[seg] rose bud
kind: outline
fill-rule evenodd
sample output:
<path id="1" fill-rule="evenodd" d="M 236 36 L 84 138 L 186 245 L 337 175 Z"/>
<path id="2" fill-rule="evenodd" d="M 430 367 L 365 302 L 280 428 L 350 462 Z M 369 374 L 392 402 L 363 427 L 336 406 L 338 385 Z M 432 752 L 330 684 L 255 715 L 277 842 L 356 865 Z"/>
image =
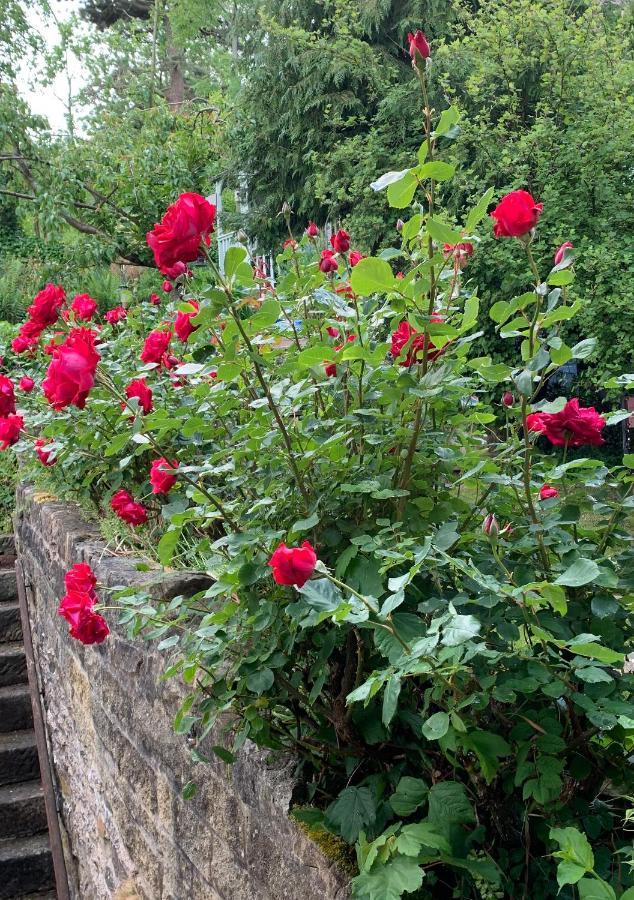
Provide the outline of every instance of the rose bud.
<path id="1" fill-rule="evenodd" d="M 307 226 L 305 230 L 306 235 L 312 238 L 317 237 L 319 233 L 319 229 L 315 222 L 310 221 Z"/>
<path id="2" fill-rule="evenodd" d="M 573 250 L 573 245 L 570 241 L 566 241 L 560 246 L 556 252 L 554 257 L 554 261 L 555 265 L 559 265 L 563 261 L 565 254 L 566 250 Z"/>
<path id="3" fill-rule="evenodd" d="M 326 249 L 322 251 L 319 266 L 321 271 L 326 274 L 337 271 L 338 269 L 338 262 L 334 257 L 334 253 L 332 250 Z"/>
<path id="4" fill-rule="evenodd" d="M 539 495 L 541 500 L 553 499 L 558 497 L 559 493 L 557 489 L 548 484 L 544 484 L 540 490 Z"/>
<path id="5" fill-rule="evenodd" d="M 512 407 L 514 404 L 514 395 L 509 391 L 505 391 L 502 397 L 502 402 L 505 407 Z"/>
<path id="6" fill-rule="evenodd" d="M 484 520 L 482 525 L 482 529 L 485 535 L 490 536 L 497 536 L 499 532 L 499 525 L 497 520 L 494 514 L 487 514 Z"/>
<path id="7" fill-rule="evenodd" d="M 153 305 L 159 305 L 161 301 L 159 295 L 155 293 L 151 293 L 149 297 L 149 302 Z"/>
<path id="8" fill-rule="evenodd" d="M 171 282 L 167 279 L 163 281 L 162 285 L 162 289 L 165 293 L 169 293 L 173 290 L 173 286 Z"/>
<path id="9" fill-rule="evenodd" d="M 408 33 L 407 38 L 409 45 L 409 54 L 413 62 L 416 62 L 416 56 L 417 52 L 424 60 L 430 57 L 430 47 L 424 34 L 419 28 L 414 34 Z"/>
<path id="10" fill-rule="evenodd" d="M 336 252 L 341 253 L 346 253 L 350 247 L 350 235 L 343 229 L 339 229 L 335 234 L 331 236 L 330 241 L 331 245 Z"/>
<path id="11" fill-rule="evenodd" d="M 35 387 L 35 382 L 31 377 L 27 376 L 23 376 L 18 383 L 19 389 L 26 393 L 30 393 Z"/>
<path id="12" fill-rule="evenodd" d="M 396 229 L 399 233 L 402 232 L 405 223 L 404 222 L 401 218 L 398 218 L 396 224 Z"/>

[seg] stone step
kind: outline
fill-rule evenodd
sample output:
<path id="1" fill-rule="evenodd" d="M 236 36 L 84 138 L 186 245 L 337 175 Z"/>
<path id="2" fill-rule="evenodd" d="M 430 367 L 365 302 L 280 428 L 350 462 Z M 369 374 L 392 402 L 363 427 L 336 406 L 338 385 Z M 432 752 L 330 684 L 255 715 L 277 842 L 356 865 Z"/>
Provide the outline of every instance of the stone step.
<path id="1" fill-rule="evenodd" d="M 0 568 L 0 602 L 4 602 L 9 601 L 14 602 L 17 598 L 17 579 L 15 569 L 11 566 L 4 568 Z M 0 557 L 0 566 L 9 565 L 7 557 Z"/>
<path id="2" fill-rule="evenodd" d="M 33 724 L 31 703 L 28 684 L 22 685 L 11 685 L 0 687 L 0 732 L 5 733 L 23 730 L 31 728 Z"/>
<path id="3" fill-rule="evenodd" d="M 26 657 L 24 647 L 21 642 L 12 642 L 10 643 L 0 644 L 0 686 L 22 684 L 27 682 L 27 678 Z"/>
<path id="4" fill-rule="evenodd" d="M 0 844 L 4 840 L 38 834 L 47 830 L 47 820 L 42 786 L 40 780 L 33 780 L 0 788 Z"/>
<path id="5" fill-rule="evenodd" d="M 48 835 L 44 834 L 7 841 L 0 843 L 0 900 L 7 900 L 29 894 L 50 890 L 54 885 L 54 878 L 52 857 L 49 846 Z"/>
<path id="6" fill-rule="evenodd" d="M 22 630 L 19 606 L 17 602 L 5 602 L 0 604 L 0 643 L 22 641 Z"/>
<path id="7" fill-rule="evenodd" d="M 40 773 L 39 762 L 35 735 L 32 730 L 27 730 L 8 733 L 0 733 L 0 786 L 39 779 Z"/>

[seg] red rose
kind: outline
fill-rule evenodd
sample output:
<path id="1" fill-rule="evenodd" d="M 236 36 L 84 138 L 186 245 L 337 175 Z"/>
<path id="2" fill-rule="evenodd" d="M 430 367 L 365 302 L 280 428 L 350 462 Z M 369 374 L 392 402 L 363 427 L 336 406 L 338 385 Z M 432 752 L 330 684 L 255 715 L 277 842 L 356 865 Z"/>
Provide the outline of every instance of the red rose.
<path id="1" fill-rule="evenodd" d="M 90 609 L 82 609 L 77 618 L 77 622 L 70 628 L 70 636 L 86 645 L 97 644 L 103 643 L 110 632 L 106 621 L 104 617 Z"/>
<path id="2" fill-rule="evenodd" d="M 55 348 L 52 361 L 49 366 L 46 377 L 42 384 L 45 396 L 54 409 L 59 410 L 71 404 L 83 409 L 89 393 L 94 384 L 96 369 L 101 356 L 96 352 L 94 344 L 97 336 L 95 332 L 85 328 L 76 328 L 71 331 L 63 344 Z"/>
<path id="3" fill-rule="evenodd" d="M 147 522 L 147 511 L 142 504 L 135 502 L 131 494 L 125 490 L 119 490 L 111 497 L 111 507 L 116 514 L 125 522 L 134 526 L 139 526 Z"/>
<path id="4" fill-rule="evenodd" d="M 10 415 L 15 414 L 16 410 L 13 382 L 7 377 L 3 375 L 0 375 L 0 417 L 4 417 Z"/>
<path id="5" fill-rule="evenodd" d="M 198 193 L 182 193 L 175 203 L 169 206 L 162 219 L 146 237 L 148 245 L 153 251 L 156 265 L 163 274 L 174 277 L 184 273 L 181 265 L 198 259 L 202 240 L 209 246 L 217 208 Z"/>
<path id="6" fill-rule="evenodd" d="M 338 328 L 332 326 L 328 326 L 326 330 L 327 330 L 327 334 L 331 337 L 335 338 L 339 336 L 340 333 Z"/>
<path id="7" fill-rule="evenodd" d="M 28 317 L 39 326 L 41 330 L 57 321 L 59 314 L 59 310 L 66 300 L 66 295 L 64 289 L 59 285 L 49 284 L 37 294 L 28 310 Z"/>
<path id="8" fill-rule="evenodd" d="M 424 60 L 430 57 L 430 47 L 424 34 L 420 29 L 414 34 L 408 33 L 407 38 L 409 45 L 409 54 L 412 60 L 415 62 L 417 52 Z"/>
<path id="9" fill-rule="evenodd" d="M 127 311 L 124 306 L 120 305 L 109 310 L 104 314 L 104 318 L 110 325 L 114 325 L 127 318 Z"/>
<path id="10" fill-rule="evenodd" d="M 104 617 L 95 612 L 93 607 L 98 598 L 92 593 L 86 593 L 76 590 L 69 589 L 67 594 L 63 597 L 57 612 L 63 616 L 70 625 L 70 635 L 85 644 L 102 643 L 109 634 L 109 629 Z"/>
<path id="11" fill-rule="evenodd" d="M 77 563 L 65 574 L 64 579 L 66 590 L 69 592 L 75 591 L 88 594 L 93 592 L 97 582 L 96 576 L 88 563 Z"/>
<path id="12" fill-rule="evenodd" d="M 145 363 L 161 363 L 163 357 L 167 352 L 172 335 L 172 331 L 152 330 L 145 340 L 142 352 L 140 358 Z"/>
<path id="13" fill-rule="evenodd" d="M 305 230 L 306 235 L 312 238 L 318 236 L 319 232 L 319 229 L 315 222 L 310 221 L 307 226 Z"/>
<path id="14" fill-rule="evenodd" d="M 337 368 L 336 363 L 332 362 L 330 363 L 324 362 L 324 370 L 327 377 L 336 377 L 337 373 Z"/>
<path id="15" fill-rule="evenodd" d="M 39 324 L 29 319 L 20 327 L 18 336 L 12 341 L 11 346 L 14 352 L 19 354 L 34 347 L 37 343 L 42 332 L 45 326 Z"/>
<path id="16" fill-rule="evenodd" d="M 44 466 L 49 467 L 56 463 L 57 459 L 53 451 L 44 449 L 49 444 L 53 442 L 42 437 L 38 437 L 35 441 L 35 451 L 40 461 Z"/>
<path id="17" fill-rule="evenodd" d="M 46 345 L 43 348 L 43 352 L 48 355 L 52 356 L 56 349 L 62 346 L 63 340 L 59 342 L 58 338 L 63 338 L 63 332 L 56 332 Z"/>
<path id="18" fill-rule="evenodd" d="M 159 295 L 155 293 L 151 293 L 149 297 L 149 302 L 153 305 L 160 305 L 161 300 Z"/>
<path id="19" fill-rule="evenodd" d="M 514 404 L 514 396 L 511 391 L 506 391 L 502 397 L 502 402 L 505 407 L 512 407 Z"/>
<path id="20" fill-rule="evenodd" d="M 324 249 L 321 254 L 319 267 L 322 272 L 326 274 L 337 271 L 338 269 L 338 263 L 334 256 L 334 252 L 328 249 Z"/>
<path id="21" fill-rule="evenodd" d="M 392 356 L 396 359 L 400 356 L 403 349 L 413 335 L 417 334 L 416 330 L 411 326 L 407 320 L 403 320 L 391 337 L 391 350 Z M 411 366 L 416 359 L 423 356 L 426 339 L 425 334 L 420 334 L 414 338 L 408 350 L 405 358 L 399 361 L 399 365 L 404 366 Z M 427 359 L 431 360 L 437 357 L 441 351 L 437 350 L 430 339 Z M 431 322 L 442 322 L 443 318 L 437 315 L 432 315 Z"/>
<path id="22" fill-rule="evenodd" d="M 558 490 L 548 484 L 544 484 L 540 490 L 539 495 L 541 500 L 545 500 L 555 498 L 559 496 Z"/>
<path id="23" fill-rule="evenodd" d="M 331 245 L 336 252 L 341 253 L 345 253 L 349 250 L 350 244 L 350 235 L 345 230 L 341 229 L 331 236 L 330 241 Z"/>
<path id="24" fill-rule="evenodd" d="M 92 298 L 87 294 L 79 294 L 72 300 L 71 308 L 75 313 L 77 319 L 90 321 L 94 315 L 98 307 L 97 301 Z"/>
<path id="25" fill-rule="evenodd" d="M 573 245 L 570 241 L 566 241 L 560 246 L 556 252 L 554 257 L 554 261 L 555 265 L 559 265 L 563 261 L 566 250 L 573 250 Z"/>
<path id="26" fill-rule="evenodd" d="M 160 458 L 153 461 L 151 465 L 150 476 L 150 481 L 152 485 L 152 493 L 157 494 L 168 494 L 171 489 L 178 479 L 173 473 L 179 466 L 178 460 L 174 459 L 170 461 L 165 458 Z"/>
<path id="27" fill-rule="evenodd" d="M 169 293 L 173 290 L 173 286 L 171 282 L 168 280 L 164 280 L 162 283 L 162 289 L 165 293 Z"/>
<path id="28" fill-rule="evenodd" d="M 127 399 L 137 398 L 140 408 L 144 414 L 150 413 L 153 408 L 152 398 L 153 394 L 151 389 L 143 378 L 132 380 L 125 388 L 125 394 Z"/>
<path id="29" fill-rule="evenodd" d="M 35 385 L 35 381 L 31 377 L 27 376 L 22 376 L 18 384 L 20 390 L 26 393 L 30 393 L 34 389 Z"/>
<path id="30" fill-rule="evenodd" d="M 300 548 L 289 548 L 283 543 L 276 549 L 268 563 L 272 570 L 273 578 L 278 584 L 302 587 L 313 574 L 317 560 L 315 550 L 308 541 L 304 541 Z"/>
<path id="31" fill-rule="evenodd" d="M 544 205 L 536 202 L 529 192 L 522 190 L 517 190 L 505 195 L 496 208 L 490 214 L 496 221 L 494 228 L 495 237 L 519 237 L 528 233 L 536 226 Z"/>
<path id="32" fill-rule="evenodd" d="M 23 418 L 18 415 L 11 415 L 6 417 L 0 418 L 0 450 L 6 450 L 11 445 L 15 444 L 18 440 L 24 424 Z"/>
<path id="33" fill-rule="evenodd" d="M 296 250 L 298 246 L 298 244 L 296 240 L 292 238 L 289 238 L 284 241 L 283 245 L 283 249 L 292 248 L 290 249 Z"/>
<path id="34" fill-rule="evenodd" d="M 189 300 L 188 303 L 194 310 L 190 312 L 178 311 L 174 325 L 174 330 L 181 341 L 186 343 L 191 335 L 198 327 L 191 324 L 191 320 L 196 317 L 199 311 L 199 303 L 194 300 Z"/>
<path id="35" fill-rule="evenodd" d="M 604 417 L 597 412 L 594 407 L 583 408 L 579 406 L 579 400 L 575 398 L 566 403 L 564 409 L 557 413 L 537 413 L 527 416 L 527 426 L 530 431 L 542 433 L 550 440 L 553 445 L 576 447 L 585 445 L 600 446 L 605 442 L 601 434 L 601 430 L 606 424 Z"/>
<path id="36" fill-rule="evenodd" d="M 400 271 L 396 273 L 395 278 L 399 280 L 403 280 L 405 278 L 405 274 L 401 271 Z"/>
<path id="37" fill-rule="evenodd" d="M 358 251 L 352 251 L 349 255 L 349 263 L 351 267 L 356 266 L 366 256 Z"/>

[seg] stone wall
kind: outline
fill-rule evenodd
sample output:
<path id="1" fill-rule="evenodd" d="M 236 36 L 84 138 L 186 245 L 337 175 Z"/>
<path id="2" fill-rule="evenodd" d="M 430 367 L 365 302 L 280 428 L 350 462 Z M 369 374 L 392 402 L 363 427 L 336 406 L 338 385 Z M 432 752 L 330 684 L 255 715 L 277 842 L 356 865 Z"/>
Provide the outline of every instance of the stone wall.
<path id="1" fill-rule="evenodd" d="M 74 507 L 39 496 L 31 487 L 20 487 L 17 498 L 16 537 L 19 560 L 23 569 L 48 737 L 56 782 L 73 900 L 338 900 L 347 896 L 346 880 L 287 816 L 292 786 L 288 765 L 270 764 L 263 753 L 247 744 L 234 766 L 227 766 L 210 753 L 211 764 L 193 763 L 185 738 L 172 733 L 172 721 L 183 692 L 175 679 L 158 684 L 165 658 L 144 641 L 129 642 L 107 613 L 112 633 L 102 646 L 85 647 L 68 636 L 66 622 L 55 612 L 63 590 L 63 575 L 75 562 L 87 561 L 104 585 L 153 583 L 152 593 L 168 597 L 200 588 L 200 576 L 136 571 L 138 560 L 109 554 L 96 529 L 86 522 Z M 199 787 L 193 799 L 185 802 L 180 795 L 183 786 L 192 779 Z"/>

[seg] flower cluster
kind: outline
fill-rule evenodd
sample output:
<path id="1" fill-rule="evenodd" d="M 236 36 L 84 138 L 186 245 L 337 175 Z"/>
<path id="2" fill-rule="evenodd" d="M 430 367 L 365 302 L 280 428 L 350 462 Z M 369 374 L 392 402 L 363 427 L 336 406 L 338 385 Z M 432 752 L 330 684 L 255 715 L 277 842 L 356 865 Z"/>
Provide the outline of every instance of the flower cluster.
<path id="1" fill-rule="evenodd" d="M 64 579 L 66 592 L 61 601 L 58 611 L 60 615 L 64 617 L 70 626 L 70 635 L 85 644 L 101 644 L 109 634 L 109 629 L 106 621 L 103 616 L 94 611 L 94 606 L 99 602 L 95 590 L 97 582 L 96 577 L 90 566 L 85 563 L 76 563 L 66 574 Z"/>

